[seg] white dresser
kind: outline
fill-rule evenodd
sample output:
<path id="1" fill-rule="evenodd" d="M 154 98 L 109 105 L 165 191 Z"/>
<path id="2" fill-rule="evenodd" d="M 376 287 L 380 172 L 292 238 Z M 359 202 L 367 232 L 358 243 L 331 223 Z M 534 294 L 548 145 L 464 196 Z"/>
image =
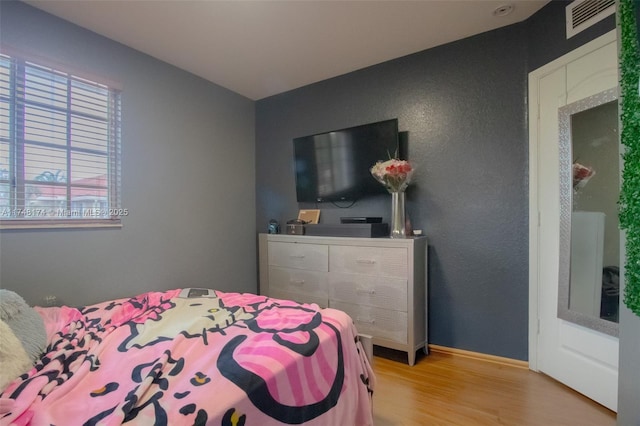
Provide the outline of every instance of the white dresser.
<path id="1" fill-rule="evenodd" d="M 260 293 L 272 297 L 317 304 L 321 307 L 329 307 L 345 311 L 352 317 L 359 333 L 373 335 L 373 344 L 407 352 L 409 365 L 414 365 L 416 350 L 421 349 L 426 351 L 427 337 L 427 317 L 426 312 L 427 288 L 427 239 L 423 237 L 403 239 L 300 236 L 273 234 L 259 234 L 259 247 Z"/>

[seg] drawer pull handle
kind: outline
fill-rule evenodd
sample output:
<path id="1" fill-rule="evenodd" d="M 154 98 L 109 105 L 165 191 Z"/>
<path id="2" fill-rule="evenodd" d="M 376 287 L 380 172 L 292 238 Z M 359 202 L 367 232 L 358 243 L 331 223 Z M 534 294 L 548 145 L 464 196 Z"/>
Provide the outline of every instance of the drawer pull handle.
<path id="1" fill-rule="evenodd" d="M 305 255 L 292 255 L 294 254 L 290 255 L 290 258 L 295 259 L 304 259 L 305 257 Z"/>
<path id="2" fill-rule="evenodd" d="M 304 285 L 305 281 L 303 280 L 290 280 L 291 285 L 292 284 L 299 285 Z"/>
<path id="3" fill-rule="evenodd" d="M 357 317 L 356 320 L 356 322 L 365 323 L 372 325 L 376 324 L 375 323 L 375 319 L 364 319 Z"/>
<path id="4" fill-rule="evenodd" d="M 356 293 L 361 294 L 375 295 L 376 293 L 375 289 L 358 289 L 357 288 Z"/>
<path id="5" fill-rule="evenodd" d="M 375 260 L 371 259 L 358 259 L 357 258 L 356 263 L 365 264 L 375 264 L 376 262 Z"/>

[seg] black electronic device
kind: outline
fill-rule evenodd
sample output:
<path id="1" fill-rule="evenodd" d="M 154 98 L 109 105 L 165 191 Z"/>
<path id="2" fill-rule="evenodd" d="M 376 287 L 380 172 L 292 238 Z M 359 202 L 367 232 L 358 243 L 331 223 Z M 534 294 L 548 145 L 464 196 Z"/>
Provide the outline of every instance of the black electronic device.
<path id="1" fill-rule="evenodd" d="M 378 161 L 384 161 L 397 154 L 402 159 L 405 148 L 399 142 L 398 119 L 391 119 L 383 121 L 312 135 L 293 139 L 296 192 L 298 202 L 319 202 L 354 201 L 367 196 L 387 193 L 386 188 L 372 177 L 369 169 Z"/>
<path id="2" fill-rule="evenodd" d="M 319 224 L 305 225 L 305 234 L 312 236 L 327 236 L 350 237 L 376 238 L 387 237 L 389 236 L 389 228 L 387 223 L 351 223 L 347 224 Z"/>
<path id="3" fill-rule="evenodd" d="M 352 223 L 382 223 L 382 217 L 341 217 L 340 219 L 341 223 L 345 224 Z"/>

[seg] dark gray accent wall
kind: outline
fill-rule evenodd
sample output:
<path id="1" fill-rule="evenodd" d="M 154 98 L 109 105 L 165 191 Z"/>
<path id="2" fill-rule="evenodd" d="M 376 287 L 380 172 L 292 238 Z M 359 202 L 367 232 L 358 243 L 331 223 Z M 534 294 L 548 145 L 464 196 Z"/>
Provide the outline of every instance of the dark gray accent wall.
<path id="1" fill-rule="evenodd" d="M 518 24 L 405 57 L 258 101 L 256 108 L 256 175 L 257 229 L 265 233 L 268 220 L 272 218 L 282 221 L 296 216 L 299 208 L 317 207 L 296 202 L 292 158 L 292 138 L 390 118 L 398 118 L 400 130 L 408 132 L 408 156 L 416 169 L 415 179 L 407 194 L 407 212 L 414 228 L 423 229 L 429 240 L 429 343 L 523 360 L 527 358 L 528 290 L 528 226 L 526 94 L 526 36 L 523 25 Z M 387 222 L 390 215 L 390 195 L 359 200 L 352 208 L 343 209 L 328 203 L 319 204 L 322 223 L 338 223 L 341 216 L 383 216 Z"/>
<path id="2" fill-rule="evenodd" d="M 255 178 L 254 102 L 202 79 L 22 3 L 2 1 L 0 7 L 0 40 L 17 48 L 26 49 L 122 84 L 122 148 L 123 154 L 122 203 L 131 213 L 123 219 L 123 229 L 32 231 L 0 231 L 0 286 L 19 292 L 31 304 L 42 303 L 44 296 L 55 295 L 65 304 L 80 305 L 156 290 L 194 286 L 206 286 L 228 291 L 256 291 Z"/>

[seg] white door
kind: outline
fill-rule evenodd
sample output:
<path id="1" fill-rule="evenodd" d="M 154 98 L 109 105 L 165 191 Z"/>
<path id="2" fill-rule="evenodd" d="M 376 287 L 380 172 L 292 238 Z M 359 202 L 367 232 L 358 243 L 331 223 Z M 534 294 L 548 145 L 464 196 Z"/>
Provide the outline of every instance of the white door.
<path id="1" fill-rule="evenodd" d="M 558 108 L 618 86 L 616 33 L 613 31 L 529 74 L 530 162 L 530 292 L 529 363 L 532 370 L 545 373 L 612 410 L 617 411 L 618 363 L 618 338 L 557 318 L 560 232 L 559 137 Z"/>

